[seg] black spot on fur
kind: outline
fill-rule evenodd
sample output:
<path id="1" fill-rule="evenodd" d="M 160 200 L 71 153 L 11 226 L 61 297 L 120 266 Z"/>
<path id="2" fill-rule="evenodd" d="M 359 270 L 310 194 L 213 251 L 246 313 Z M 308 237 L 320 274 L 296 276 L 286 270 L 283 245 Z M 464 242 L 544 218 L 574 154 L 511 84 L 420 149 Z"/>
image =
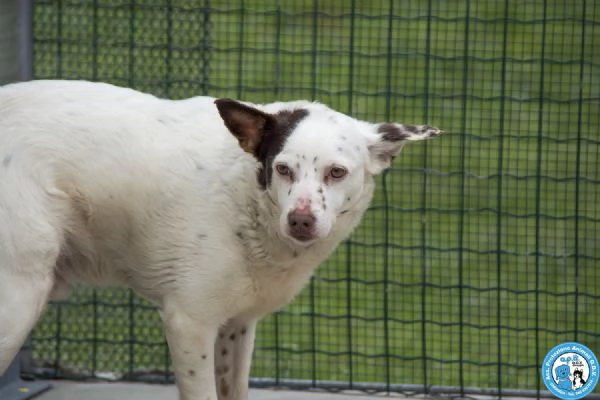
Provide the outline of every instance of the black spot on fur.
<path id="1" fill-rule="evenodd" d="M 229 337 L 230 340 L 233 341 L 236 339 L 236 334 L 234 333 L 232 333 Z"/>
<path id="2" fill-rule="evenodd" d="M 349 212 L 349 210 L 345 210 L 340 213 L 341 214 L 345 214 Z"/>
<path id="3" fill-rule="evenodd" d="M 313 164 L 314 162 L 315 164 L 318 159 L 318 156 L 315 156 L 313 160 Z"/>
<path id="4" fill-rule="evenodd" d="M 412 125 L 404 125 L 404 128 L 408 131 L 412 133 L 418 133 L 419 129 L 416 126 Z"/>
<path id="5" fill-rule="evenodd" d="M 314 169 L 315 174 L 316 173 L 318 172 L 318 171 L 316 167 Z"/>
<path id="6" fill-rule="evenodd" d="M 238 231 L 237 230 L 236 235 L 240 240 L 244 240 L 244 234 L 240 231 Z"/>
<path id="7" fill-rule="evenodd" d="M 222 338 L 220 339 L 224 338 L 225 334 L 223 332 L 219 332 L 219 338 Z"/>
<path id="8" fill-rule="evenodd" d="M 382 134 L 382 139 L 386 141 L 396 142 L 397 141 L 406 140 L 410 135 L 405 131 L 416 133 L 418 128 L 412 125 L 404 125 L 404 128 L 406 131 L 401 130 L 396 124 L 388 123 L 384 123 L 378 126 L 378 133 Z"/>
<path id="9" fill-rule="evenodd" d="M 196 372 L 192 369 L 191 368 L 188 372 L 189 375 L 191 376 L 195 376 L 196 374 Z"/>
<path id="10" fill-rule="evenodd" d="M 293 255 L 294 257 L 298 257 L 298 252 L 296 251 L 294 251 Z"/>
<path id="11" fill-rule="evenodd" d="M 245 328 L 246 327 L 242 328 L 240 333 L 242 334 L 240 335 L 245 335 L 247 333 L 247 329 Z"/>
<path id="12" fill-rule="evenodd" d="M 288 191 L 288 196 L 292 195 L 291 194 L 291 187 Z"/>
<path id="13" fill-rule="evenodd" d="M 167 125 L 168 125 L 169 121 L 167 118 L 160 116 L 162 117 L 158 117 L 157 120 L 160 124 Z"/>
<path id="14" fill-rule="evenodd" d="M 302 159 L 305 160 L 306 160 L 306 159 L 305 155 L 302 155 Z"/>
<path id="15" fill-rule="evenodd" d="M 190 351 L 186 350 L 184 350 L 184 354 L 190 354 Z"/>
<path id="16" fill-rule="evenodd" d="M 207 355 L 205 354 L 204 354 L 200 357 L 203 359 L 207 359 Z"/>
<path id="17" fill-rule="evenodd" d="M 220 389 L 219 387 L 220 393 L 221 395 L 226 398 L 228 396 L 229 392 L 229 387 L 225 379 L 226 378 L 221 378 L 220 383 Z"/>
<path id="18" fill-rule="evenodd" d="M 323 188 L 324 187 L 320 186 L 317 191 L 320 195 L 321 194 L 323 193 Z"/>
<path id="19" fill-rule="evenodd" d="M 300 169 L 300 164 L 298 163 L 296 163 L 296 168 L 299 169 Z"/>
<path id="20" fill-rule="evenodd" d="M 351 199 L 351 198 L 349 195 L 347 198 L 347 201 L 350 201 Z"/>
<path id="21" fill-rule="evenodd" d="M 226 348 L 222 348 L 221 353 L 222 356 L 226 356 L 228 353 L 228 349 Z"/>
<path id="22" fill-rule="evenodd" d="M 323 203 L 323 210 L 327 210 L 325 209 L 327 208 L 325 203 Z"/>
<path id="23" fill-rule="evenodd" d="M 216 368 L 215 371 L 218 376 L 224 375 L 228 373 L 230 369 L 229 366 L 225 365 Z"/>
<path id="24" fill-rule="evenodd" d="M 4 167 L 8 167 L 12 160 L 12 156 L 13 155 L 9 154 L 5 156 L 2 162 L 2 163 Z"/>
<path id="25" fill-rule="evenodd" d="M 294 110 L 284 110 L 272 115 L 265 127 L 262 140 L 256 149 L 255 155 L 262 165 L 258 172 L 258 180 L 260 185 L 264 190 L 270 184 L 273 173 L 272 166 L 272 162 L 275 156 L 280 153 L 287 139 L 301 120 L 302 121 L 308 114 L 307 109 L 296 109 Z"/>

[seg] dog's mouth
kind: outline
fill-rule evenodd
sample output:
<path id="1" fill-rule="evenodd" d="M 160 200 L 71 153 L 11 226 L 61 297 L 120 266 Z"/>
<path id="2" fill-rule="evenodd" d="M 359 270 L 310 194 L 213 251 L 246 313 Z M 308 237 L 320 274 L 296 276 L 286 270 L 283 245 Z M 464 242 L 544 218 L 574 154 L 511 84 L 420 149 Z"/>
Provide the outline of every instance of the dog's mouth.
<path id="1" fill-rule="evenodd" d="M 319 237 L 314 234 L 306 233 L 293 233 L 288 230 L 284 235 L 295 244 L 303 247 L 307 247 L 319 240 Z"/>
<path id="2" fill-rule="evenodd" d="M 301 247 L 308 247 L 312 245 L 318 241 L 320 237 L 313 233 L 302 233 L 294 232 L 288 229 L 284 234 L 285 239 L 286 238 L 294 244 Z"/>
<path id="3" fill-rule="evenodd" d="M 317 240 L 318 239 L 314 234 L 306 233 L 293 233 L 289 232 L 288 235 L 291 238 L 295 241 L 304 244 L 312 242 Z"/>

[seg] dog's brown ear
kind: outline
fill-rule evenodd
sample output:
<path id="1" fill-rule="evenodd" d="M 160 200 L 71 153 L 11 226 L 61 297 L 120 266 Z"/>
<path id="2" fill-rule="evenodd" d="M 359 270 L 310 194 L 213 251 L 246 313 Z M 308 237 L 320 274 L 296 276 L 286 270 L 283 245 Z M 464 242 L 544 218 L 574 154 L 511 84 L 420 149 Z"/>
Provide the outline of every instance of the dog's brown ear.
<path id="1" fill-rule="evenodd" d="M 408 125 L 393 123 L 383 123 L 373 126 L 376 130 L 376 141 L 369 146 L 371 158 L 370 167 L 371 173 L 376 174 L 381 172 L 390 166 L 395 157 L 400 153 L 405 144 L 409 141 L 418 141 L 435 137 L 443 133 L 440 129 L 426 125 Z"/>
<path id="2" fill-rule="evenodd" d="M 242 149 L 251 154 L 256 154 L 255 150 L 261 141 L 266 127 L 274 121 L 272 116 L 257 109 L 246 105 L 231 99 L 217 99 L 215 102 L 220 115 L 228 129 L 238 140 Z"/>

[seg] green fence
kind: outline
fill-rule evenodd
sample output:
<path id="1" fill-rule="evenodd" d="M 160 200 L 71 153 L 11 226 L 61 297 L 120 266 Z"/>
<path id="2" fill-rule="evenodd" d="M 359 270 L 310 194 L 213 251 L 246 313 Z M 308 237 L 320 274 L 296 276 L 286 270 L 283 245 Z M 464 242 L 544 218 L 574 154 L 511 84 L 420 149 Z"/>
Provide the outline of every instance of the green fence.
<path id="1" fill-rule="evenodd" d="M 38 0 L 34 9 L 34 77 L 103 80 L 172 98 L 204 94 L 233 97 L 256 102 L 305 98 L 318 100 L 350 115 L 369 120 L 436 124 L 448 133 L 434 142 L 411 146 L 380 181 L 378 193 L 360 228 L 318 272 L 312 282 L 290 306 L 260 323 L 253 371 L 253 384 L 396 391 L 471 393 L 473 388 L 536 395 L 544 388 L 538 372 L 545 353 L 559 342 L 577 340 L 600 354 L 600 82 L 600 2 L 592 0 L 297 0 L 291 1 L 241 0 Z M 171 367 L 158 316 L 148 303 L 123 290 L 79 290 L 69 302 L 52 305 L 34 334 L 34 353 L 38 374 L 76 378 L 93 377 L 130 380 L 172 380 Z"/>

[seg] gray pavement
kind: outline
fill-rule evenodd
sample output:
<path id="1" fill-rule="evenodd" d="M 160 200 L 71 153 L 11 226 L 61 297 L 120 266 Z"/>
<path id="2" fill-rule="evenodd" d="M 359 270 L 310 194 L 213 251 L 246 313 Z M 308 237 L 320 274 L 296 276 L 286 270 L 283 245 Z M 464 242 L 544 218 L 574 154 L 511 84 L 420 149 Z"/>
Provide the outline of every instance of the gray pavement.
<path id="1" fill-rule="evenodd" d="M 177 393 L 174 385 L 169 385 L 134 383 L 83 383 L 64 381 L 53 382 L 54 388 L 37 397 L 33 400 L 151 400 L 177 400 Z M 367 396 L 349 393 L 341 394 L 321 393 L 302 391 L 292 391 L 261 389 L 252 389 L 249 400 L 367 400 L 382 399 L 384 396 Z"/>

